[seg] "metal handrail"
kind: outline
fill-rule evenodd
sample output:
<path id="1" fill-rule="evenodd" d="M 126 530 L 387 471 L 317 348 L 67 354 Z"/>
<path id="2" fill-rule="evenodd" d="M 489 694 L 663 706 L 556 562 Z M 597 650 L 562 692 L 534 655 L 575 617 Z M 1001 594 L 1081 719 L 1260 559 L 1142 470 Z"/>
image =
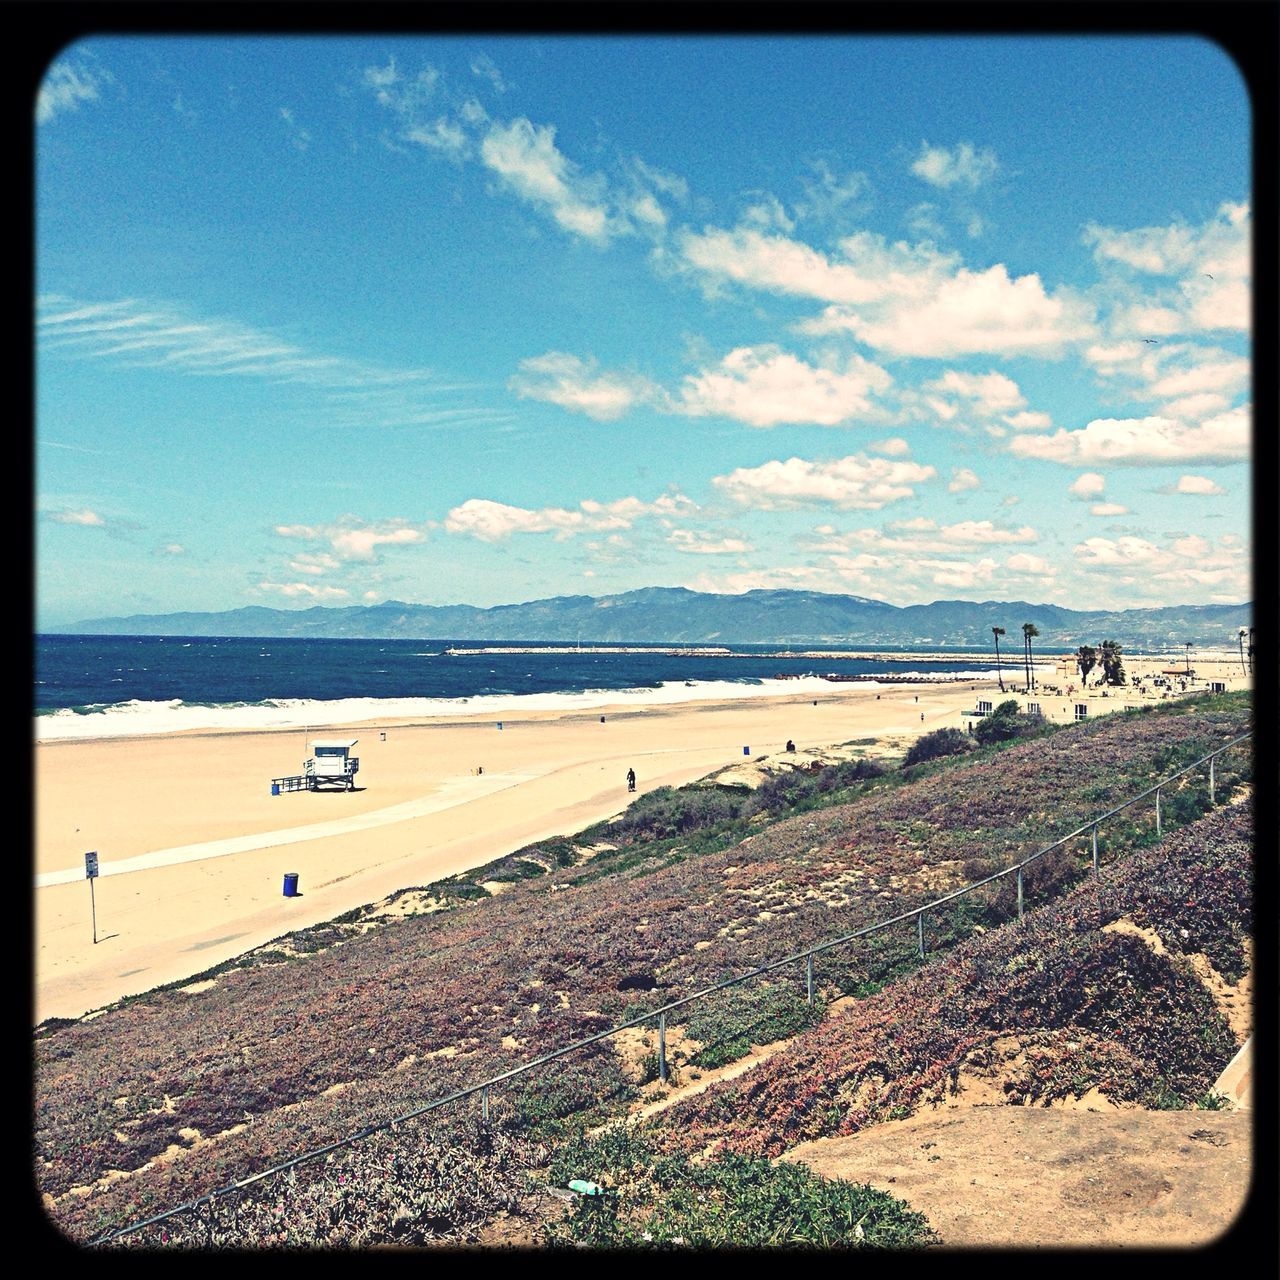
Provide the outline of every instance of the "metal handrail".
<path id="1" fill-rule="evenodd" d="M 197 1199 L 116 1230 L 90 1242 L 91 1246 L 105 1245 L 186 1212 L 197 1211 L 226 1196 L 239 1193 L 258 1182 L 457 1101 L 481 1094 L 484 1119 L 488 1120 L 488 1093 L 490 1088 L 597 1043 L 625 1030 L 659 1019 L 661 1067 L 665 1067 L 666 1014 L 705 997 L 804 960 L 809 1001 L 813 1002 L 812 957 L 915 917 L 920 923 L 920 951 L 923 958 L 923 914 L 1015 872 L 1019 883 L 1019 918 L 1022 914 L 1021 872 L 1028 864 L 1088 832 L 1095 833 L 1099 824 L 1146 798 L 1205 763 L 1212 764 L 1216 757 L 1254 736 L 1250 730 L 1047 845 L 1010 866 L 920 906 L 823 943 L 817 944 L 701 989 L 465 1088 L 459 1089 L 394 1118 L 373 1124 L 345 1137 L 203 1195 Z M 1095 843 L 1094 871 L 1097 866 Z"/>

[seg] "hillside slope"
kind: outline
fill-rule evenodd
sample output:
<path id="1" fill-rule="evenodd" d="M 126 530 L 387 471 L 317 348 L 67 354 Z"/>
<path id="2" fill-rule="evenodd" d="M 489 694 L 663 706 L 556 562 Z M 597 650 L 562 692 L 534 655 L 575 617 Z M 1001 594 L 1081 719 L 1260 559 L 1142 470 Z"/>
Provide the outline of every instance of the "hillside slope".
<path id="1" fill-rule="evenodd" d="M 388 905 L 432 912 L 388 919 L 366 913 L 285 939 L 206 981 L 152 994 L 77 1023 L 41 1027 L 36 1043 L 36 1175 L 54 1219 L 76 1235 L 129 1221 L 512 1066 L 706 982 L 900 910 L 1028 851 L 1248 727 L 1248 702 L 1229 697 L 1071 727 L 1032 742 L 880 778 L 832 777 L 829 806 L 790 813 L 797 792 L 780 784 L 747 797 L 696 789 L 636 806 L 621 821 L 567 841 L 546 841 L 475 876 L 507 890 L 495 897 L 468 881 L 447 882 Z M 606 1041 L 549 1072 L 527 1077 L 495 1097 L 495 1116 L 518 1131 L 604 1104 L 616 1111 L 634 1094 L 634 1075 L 626 1047 Z M 785 1034 L 810 1022 L 801 972 L 703 1008 L 689 1062 L 731 1059 L 741 1035 Z M 850 950 L 819 970 L 826 994 L 861 993 L 916 965 L 913 935 L 905 932 Z M 930 947 L 1009 917 L 1008 894 L 998 892 L 933 922 Z M 1138 815 L 1107 827 L 1103 856 L 1151 838 L 1149 816 Z M 1194 816 L 1206 803 L 1202 778 L 1166 799 L 1165 822 Z M 1072 872 L 1062 862 L 1027 880 L 1029 903 Z M 462 1135 L 471 1122 L 465 1113 L 432 1120 L 432 1132 Z M 1223 795 L 1248 758 L 1219 767 Z"/>

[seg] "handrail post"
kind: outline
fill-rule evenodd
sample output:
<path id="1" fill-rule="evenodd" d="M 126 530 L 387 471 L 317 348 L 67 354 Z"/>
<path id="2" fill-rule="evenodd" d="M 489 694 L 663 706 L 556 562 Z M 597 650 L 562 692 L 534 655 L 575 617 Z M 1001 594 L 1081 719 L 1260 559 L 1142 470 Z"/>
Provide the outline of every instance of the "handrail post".
<path id="1" fill-rule="evenodd" d="M 813 958 L 813 953 L 809 952 L 806 958 L 806 974 L 807 1004 L 813 1005 L 814 987 Z"/>
<path id="2" fill-rule="evenodd" d="M 918 948 L 921 961 L 925 958 L 924 929 L 923 923 L 924 919 L 924 912 L 920 911 L 917 916 L 918 934 Z"/>
<path id="3" fill-rule="evenodd" d="M 1096 822 L 1092 828 L 1092 865 L 1093 875 L 1097 876 L 1099 869 L 1098 838 L 1098 831 Z"/>
<path id="4" fill-rule="evenodd" d="M 1210 806 L 1212 807 L 1216 804 L 1215 795 L 1215 771 L 1216 755 L 1211 754 L 1209 760 L 1209 790 Z"/>
<path id="5" fill-rule="evenodd" d="M 1017 907 L 1018 919 L 1022 920 L 1024 913 L 1023 869 L 1020 865 L 1017 870 Z"/>
<path id="6" fill-rule="evenodd" d="M 666 1013 L 659 1013 L 659 1076 L 661 1081 L 664 1085 L 667 1080 L 666 1041 Z"/>
<path id="7" fill-rule="evenodd" d="M 1157 839 L 1162 839 L 1161 808 L 1161 789 L 1157 787 L 1155 795 L 1156 829 Z"/>

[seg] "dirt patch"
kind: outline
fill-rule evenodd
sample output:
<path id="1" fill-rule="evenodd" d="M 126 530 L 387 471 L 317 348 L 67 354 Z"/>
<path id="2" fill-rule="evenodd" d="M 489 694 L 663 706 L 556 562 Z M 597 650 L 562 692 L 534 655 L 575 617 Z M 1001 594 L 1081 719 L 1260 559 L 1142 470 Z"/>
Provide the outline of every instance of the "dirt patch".
<path id="1" fill-rule="evenodd" d="M 886 1122 L 850 1137 L 823 1139 L 798 1146 L 781 1159 L 805 1163 L 819 1175 L 870 1184 L 905 1200 L 911 1207 L 925 1214 L 945 1245 L 957 1247 L 1180 1247 L 1209 1243 L 1230 1226 L 1246 1201 L 1251 1171 L 1251 1125 L 1246 1112 L 1158 1111 L 994 1106 L 972 1106 Z"/>
<path id="2" fill-rule="evenodd" d="M 1215 968 L 1207 956 L 1201 953 L 1188 953 L 1186 958 L 1196 976 L 1212 997 L 1216 1006 L 1227 1022 L 1239 1045 L 1243 1044 L 1252 1031 L 1253 945 L 1252 939 L 1245 939 L 1245 972 L 1237 984 L 1229 984 Z M 1154 930 L 1141 928 L 1127 918 L 1121 918 L 1103 927 L 1102 932 L 1126 934 L 1138 937 L 1157 955 L 1168 954 L 1163 941 Z"/>

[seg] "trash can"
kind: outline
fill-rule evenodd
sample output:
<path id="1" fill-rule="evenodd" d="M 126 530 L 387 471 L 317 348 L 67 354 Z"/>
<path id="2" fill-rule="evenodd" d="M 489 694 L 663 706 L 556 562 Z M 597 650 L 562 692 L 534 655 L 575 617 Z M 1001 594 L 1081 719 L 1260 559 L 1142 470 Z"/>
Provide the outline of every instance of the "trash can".
<path id="1" fill-rule="evenodd" d="M 274 782 L 271 785 L 271 796 L 277 796 L 280 794 L 280 788 L 278 783 Z"/>
<path id="2" fill-rule="evenodd" d="M 750 755 L 750 750 L 749 746 L 743 746 L 743 755 L 746 756 Z"/>
<path id="3" fill-rule="evenodd" d="M 283 880 L 283 895 L 286 897 L 292 897 L 297 896 L 297 892 L 299 877 L 299 873 L 285 873 Z"/>

